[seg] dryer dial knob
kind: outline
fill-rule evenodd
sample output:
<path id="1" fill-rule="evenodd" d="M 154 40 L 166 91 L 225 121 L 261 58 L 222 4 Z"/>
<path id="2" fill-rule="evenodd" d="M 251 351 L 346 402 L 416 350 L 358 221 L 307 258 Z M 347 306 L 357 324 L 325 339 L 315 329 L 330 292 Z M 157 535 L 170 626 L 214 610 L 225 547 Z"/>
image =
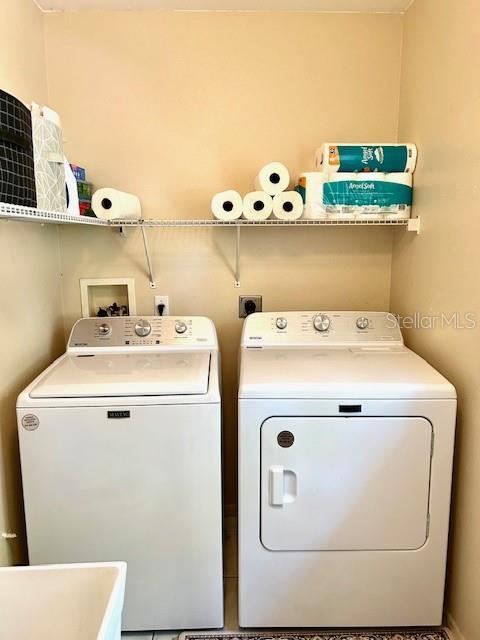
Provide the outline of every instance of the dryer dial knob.
<path id="1" fill-rule="evenodd" d="M 111 332 L 112 331 L 111 326 L 106 323 L 102 323 L 98 328 L 99 332 L 100 335 L 105 336 L 109 335 Z"/>
<path id="2" fill-rule="evenodd" d="M 317 314 L 313 319 L 313 325 L 315 330 L 320 332 L 324 332 L 328 330 L 330 326 L 330 319 L 327 315 L 323 314 Z"/>
<path id="3" fill-rule="evenodd" d="M 369 321 L 367 317 L 358 317 L 356 321 L 356 325 L 358 329 L 363 330 L 367 329 L 369 325 Z"/>
<path id="4" fill-rule="evenodd" d="M 184 334 L 187 330 L 187 326 L 185 323 L 185 322 L 177 320 L 175 324 L 175 329 L 176 333 L 180 334 Z"/>
<path id="5" fill-rule="evenodd" d="M 145 337 L 149 335 L 151 331 L 151 326 L 149 322 L 143 319 L 138 321 L 135 325 L 135 333 L 140 337 Z"/>
<path id="6" fill-rule="evenodd" d="M 288 325 L 287 319 L 283 317 L 278 317 L 276 320 L 276 327 L 281 330 L 283 330 L 287 328 L 287 323 Z"/>

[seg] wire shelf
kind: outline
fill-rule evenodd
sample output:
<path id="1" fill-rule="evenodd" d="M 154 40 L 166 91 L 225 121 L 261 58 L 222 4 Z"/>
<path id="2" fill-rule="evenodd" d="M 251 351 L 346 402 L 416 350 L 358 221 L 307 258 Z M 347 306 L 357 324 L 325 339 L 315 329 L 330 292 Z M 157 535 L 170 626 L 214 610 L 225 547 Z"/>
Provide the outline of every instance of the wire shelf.
<path id="1" fill-rule="evenodd" d="M 412 219 L 386 218 L 371 218 L 361 217 L 346 219 L 334 214 L 327 219 L 312 220 L 308 219 L 302 219 L 291 221 L 286 221 L 274 219 L 269 219 L 265 221 L 253 221 L 241 219 L 230 221 L 225 221 L 214 219 L 168 219 L 122 220 L 108 221 L 86 216 L 72 216 L 65 213 L 55 212 L 16 205 L 0 203 L 0 219 L 22 220 L 32 222 L 62 224 L 78 224 L 94 226 L 119 227 L 263 227 L 326 226 L 408 226 Z"/>

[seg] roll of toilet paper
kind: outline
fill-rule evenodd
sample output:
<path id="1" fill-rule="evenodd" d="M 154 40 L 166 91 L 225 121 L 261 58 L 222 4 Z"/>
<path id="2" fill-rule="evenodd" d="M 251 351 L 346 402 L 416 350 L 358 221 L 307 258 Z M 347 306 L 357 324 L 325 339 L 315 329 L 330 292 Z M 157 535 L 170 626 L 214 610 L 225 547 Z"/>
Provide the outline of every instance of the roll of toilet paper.
<path id="1" fill-rule="evenodd" d="M 80 216 L 80 211 L 79 200 L 78 195 L 77 182 L 69 163 L 66 157 L 64 156 L 63 166 L 66 195 L 66 206 L 67 214 L 75 216 Z"/>
<path id="2" fill-rule="evenodd" d="M 230 221 L 238 219 L 242 215 L 243 207 L 243 201 L 241 196 L 236 190 L 227 190 L 214 195 L 211 202 L 211 209 L 215 218 L 225 221 Z"/>
<path id="3" fill-rule="evenodd" d="M 101 219 L 108 220 L 141 220 L 141 205 L 138 197 L 133 194 L 124 192 L 111 188 L 102 188 L 94 192 L 92 199 L 92 208 L 96 216 Z"/>
<path id="4" fill-rule="evenodd" d="M 282 192 L 289 188 L 290 178 L 289 172 L 286 166 L 278 162 L 272 162 L 262 167 L 255 179 L 254 183 L 257 190 L 263 191 L 272 196 Z"/>
<path id="5" fill-rule="evenodd" d="M 258 221 L 263 221 L 268 219 L 272 212 L 273 208 L 273 201 L 272 196 L 262 191 L 254 191 L 246 194 L 243 199 L 243 215 L 247 220 Z"/>
<path id="6" fill-rule="evenodd" d="M 303 203 L 301 195 L 296 191 L 286 191 L 274 196 L 273 201 L 273 213 L 276 218 L 280 220 L 297 220 L 302 216 L 303 210 Z"/>
<path id="7" fill-rule="evenodd" d="M 328 173 L 343 172 L 341 173 L 355 172 L 413 173 L 416 165 L 417 155 L 417 149 L 415 144 L 371 143 L 359 144 L 339 143 L 324 143 L 315 151 L 315 169 Z"/>

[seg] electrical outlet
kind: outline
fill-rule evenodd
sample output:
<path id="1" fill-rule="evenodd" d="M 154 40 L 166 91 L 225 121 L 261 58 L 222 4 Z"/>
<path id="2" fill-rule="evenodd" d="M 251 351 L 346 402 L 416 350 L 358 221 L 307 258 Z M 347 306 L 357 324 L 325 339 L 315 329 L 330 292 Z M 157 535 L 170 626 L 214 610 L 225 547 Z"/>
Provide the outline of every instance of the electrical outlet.
<path id="1" fill-rule="evenodd" d="M 244 318 L 253 313 L 262 311 L 262 295 L 252 295 L 248 296 L 239 296 L 239 317 Z"/>
<path id="2" fill-rule="evenodd" d="M 169 315 L 169 295 L 155 295 L 154 298 L 154 315 L 158 316 L 162 315 L 165 316 Z M 161 315 L 158 309 L 159 305 L 164 305 L 163 313 Z"/>

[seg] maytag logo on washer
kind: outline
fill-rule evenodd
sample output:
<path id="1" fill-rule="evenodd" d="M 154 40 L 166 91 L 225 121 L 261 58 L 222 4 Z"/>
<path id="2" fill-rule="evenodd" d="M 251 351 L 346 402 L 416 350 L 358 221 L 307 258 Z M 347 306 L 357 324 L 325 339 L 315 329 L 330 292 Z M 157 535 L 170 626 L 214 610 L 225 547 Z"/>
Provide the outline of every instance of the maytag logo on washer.
<path id="1" fill-rule="evenodd" d="M 108 410 L 107 413 L 107 417 L 110 419 L 117 419 L 130 418 L 130 410 Z"/>
<path id="2" fill-rule="evenodd" d="M 26 430 L 31 431 L 36 430 L 39 426 L 40 422 L 38 417 L 36 415 L 32 414 L 26 414 L 26 415 L 22 417 L 22 422 L 21 420 L 22 425 Z"/>

